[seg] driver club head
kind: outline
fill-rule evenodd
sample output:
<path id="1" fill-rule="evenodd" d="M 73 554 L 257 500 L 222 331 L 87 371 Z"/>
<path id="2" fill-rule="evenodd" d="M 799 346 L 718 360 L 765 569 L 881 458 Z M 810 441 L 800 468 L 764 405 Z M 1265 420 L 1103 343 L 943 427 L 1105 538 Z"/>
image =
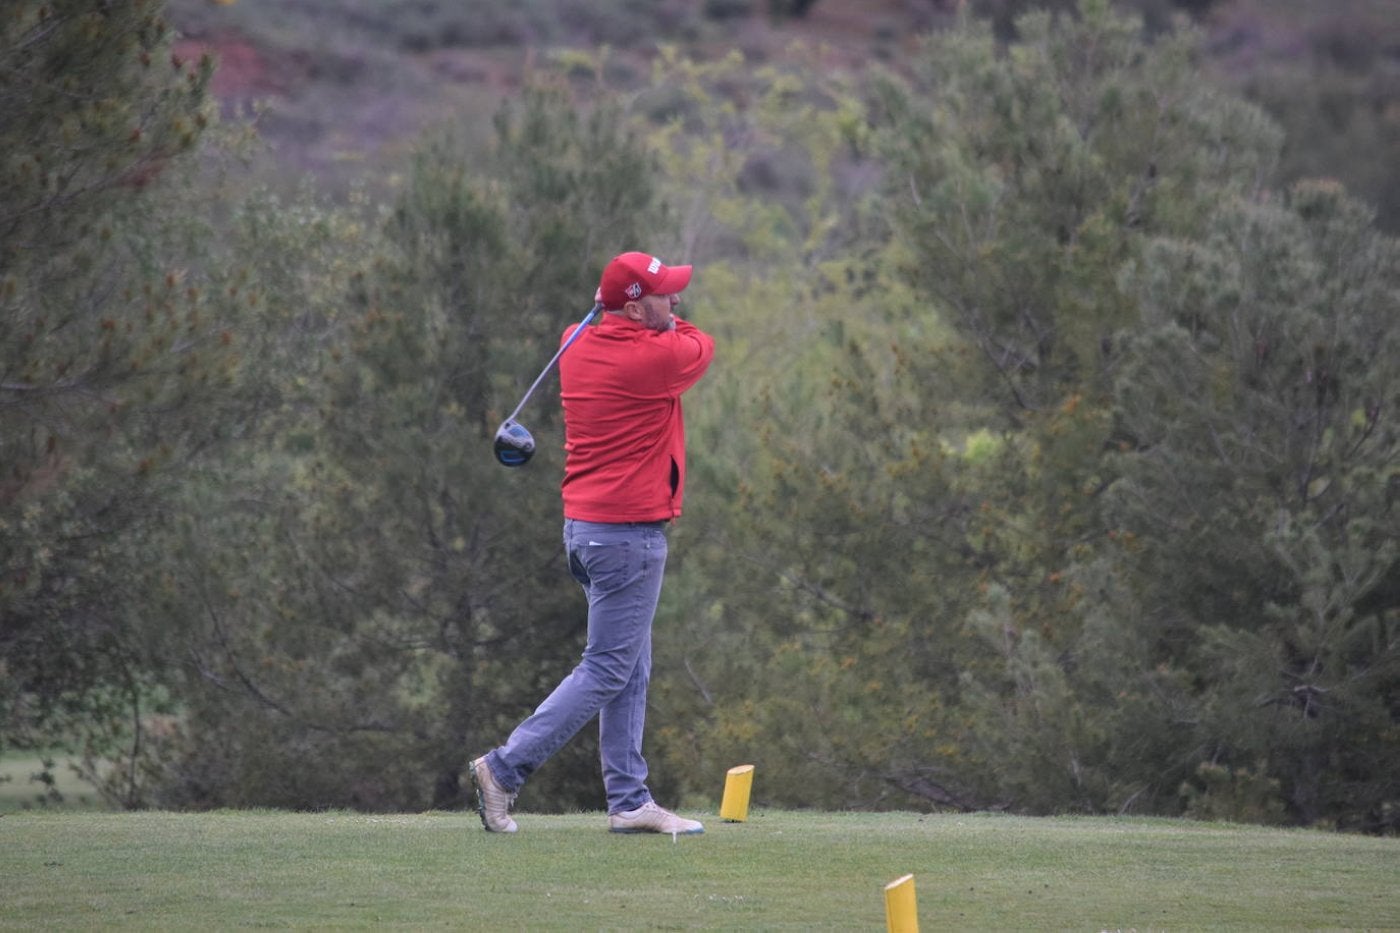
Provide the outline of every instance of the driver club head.
<path id="1" fill-rule="evenodd" d="M 497 461 L 506 467 L 519 467 L 529 461 L 535 451 L 535 442 L 529 431 L 522 425 L 512 419 L 507 419 L 499 427 L 494 440 L 494 451 Z"/>

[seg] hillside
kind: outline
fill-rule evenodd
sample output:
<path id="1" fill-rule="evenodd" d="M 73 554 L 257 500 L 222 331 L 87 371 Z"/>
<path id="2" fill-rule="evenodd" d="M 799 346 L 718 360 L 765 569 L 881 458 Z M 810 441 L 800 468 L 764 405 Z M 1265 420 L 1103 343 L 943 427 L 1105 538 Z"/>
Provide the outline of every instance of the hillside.
<path id="1" fill-rule="evenodd" d="M 489 116 L 556 47 L 604 45 L 612 49 L 610 80 L 641 76 L 660 43 L 675 43 L 702 57 L 738 49 L 755 63 L 780 57 L 796 42 L 823 48 L 833 67 L 857 71 L 875 61 L 897 66 L 915 45 L 918 34 L 947 25 L 959 0 L 818 0 L 803 17 L 774 21 L 748 0 L 675 0 L 657 5 L 645 23 L 620 17 L 612 4 L 522 3 L 513 19 L 490 4 L 340 0 L 239 0 L 227 5 L 201 0 L 173 0 L 169 10 L 184 38 L 177 51 L 186 57 L 212 51 L 220 62 L 213 86 L 227 116 L 249 116 L 258 108 L 258 124 L 273 156 L 260 172 L 283 185 L 309 172 L 334 189 L 397 169 L 424 129 L 447 119 L 489 133 Z M 1297 0 L 1224 0 L 1181 5 L 1199 10 L 1214 73 L 1225 87 L 1253 98 L 1283 124 L 1290 137 L 1282 168 L 1285 181 L 1304 176 L 1333 176 L 1378 206 L 1384 227 L 1400 230 L 1400 181 L 1392 167 L 1400 161 L 1400 17 L 1396 0 L 1344 0 L 1324 5 Z M 1163 27 L 1171 16 L 1167 0 L 1138 0 L 1150 26 Z M 974 7 L 1006 19 L 1013 0 L 990 0 Z"/>

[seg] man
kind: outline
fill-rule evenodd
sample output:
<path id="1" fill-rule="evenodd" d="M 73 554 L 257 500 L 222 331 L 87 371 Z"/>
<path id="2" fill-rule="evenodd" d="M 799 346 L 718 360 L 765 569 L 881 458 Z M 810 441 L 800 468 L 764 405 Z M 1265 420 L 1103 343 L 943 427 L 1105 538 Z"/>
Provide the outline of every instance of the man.
<path id="1" fill-rule="evenodd" d="M 559 358 L 561 394 L 565 420 L 564 542 L 570 570 L 588 598 L 587 642 L 580 663 L 502 745 L 469 764 L 479 814 L 488 832 L 516 832 L 509 809 L 526 778 L 596 715 L 610 828 L 614 832 L 702 833 L 703 825 L 658 807 L 645 785 L 648 769 L 641 750 L 651 661 L 651 630 L 667 558 L 666 526 L 681 513 L 685 473 L 685 447 L 681 395 L 702 377 L 713 358 L 714 339 L 674 314 L 680 293 L 690 282 L 692 266 L 667 266 L 649 254 L 629 251 L 614 258 L 605 268 L 596 297 L 605 310 L 599 323 Z"/>

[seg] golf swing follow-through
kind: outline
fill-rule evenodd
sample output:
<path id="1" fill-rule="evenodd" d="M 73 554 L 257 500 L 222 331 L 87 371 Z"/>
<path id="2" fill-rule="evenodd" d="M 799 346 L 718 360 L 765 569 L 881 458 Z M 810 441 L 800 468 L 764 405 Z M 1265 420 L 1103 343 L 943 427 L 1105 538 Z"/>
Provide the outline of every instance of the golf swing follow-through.
<path id="1" fill-rule="evenodd" d="M 675 314 L 680 294 L 691 281 L 692 266 L 668 266 L 647 253 L 629 252 L 613 257 L 604 270 L 591 312 L 561 339 L 559 350 L 496 433 L 494 448 L 497 461 L 512 468 L 526 463 L 535 451 L 534 438 L 514 419 L 551 367 L 558 363 L 564 423 L 563 536 L 569 571 L 587 597 L 587 639 L 580 661 L 532 713 L 511 732 L 505 743 L 470 761 L 467 769 L 478 813 L 487 831 L 512 834 L 518 828 L 509 810 L 528 777 L 589 722 L 596 717 L 609 830 L 621 833 L 699 834 L 704 826 L 657 806 L 646 784 L 648 772 L 642 746 L 652 654 L 652 626 L 668 556 L 667 526 L 680 515 L 686 473 L 684 423 L 680 397 L 706 373 L 714 353 L 714 339 Z"/>
<path id="2" fill-rule="evenodd" d="M 580 336 L 602 307 L 600 303 L 596 303 L 542 370 L 524 394 L 516 407 L 498 428 L 494 441 L 494 451 L 497 461 L 508 467 L 518 467 L 529 461 L 535 451 L 535 442 L 529 431 L 515 420 L 535 390 L 568 347 Z"/>

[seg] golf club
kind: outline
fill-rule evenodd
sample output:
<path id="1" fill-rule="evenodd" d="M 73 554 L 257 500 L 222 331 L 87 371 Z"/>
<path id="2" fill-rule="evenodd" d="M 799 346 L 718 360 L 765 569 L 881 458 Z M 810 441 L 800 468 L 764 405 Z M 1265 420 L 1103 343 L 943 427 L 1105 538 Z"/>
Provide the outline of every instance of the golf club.
<path id="1" fill-rule="evenodd" d="M 529 461 L 535 450 L 535 442 L 529 431 L 515 420 L 535 390 L 565 351 L 582 333 L 601 308 L 601 303 L 596 303 L 546 365 L 526 391 L 517 406 L 498 428 L 494 441 L 494 453 L 498 462 L 507 467 L 518 467 Z"/>

